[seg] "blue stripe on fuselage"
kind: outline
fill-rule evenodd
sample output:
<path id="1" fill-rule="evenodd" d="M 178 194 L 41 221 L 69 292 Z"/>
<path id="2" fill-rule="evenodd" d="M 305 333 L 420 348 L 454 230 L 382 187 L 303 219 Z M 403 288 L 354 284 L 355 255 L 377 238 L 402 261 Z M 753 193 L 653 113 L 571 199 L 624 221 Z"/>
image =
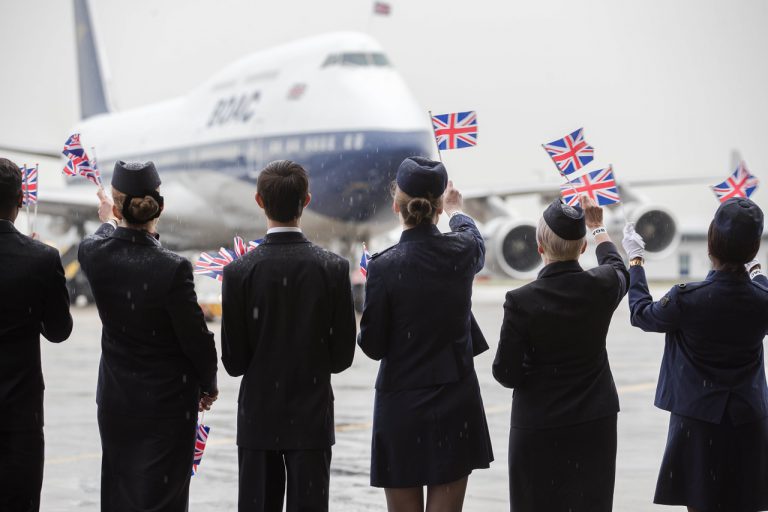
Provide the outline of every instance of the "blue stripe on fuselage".
<path id="1" fill-rule="evenodd" d="M 433 153 L 434 141 L 430 131 L 395 132 L 389 131 L 346 131 L 340 132 L 287 135 L 222 142 L 158 152 L 119 157 L 125 160 L 153 160 L 160 173 L 179 171 L 196 171 L 219 172 L 250 183 L 255 183 L 259 171 L 269 162 L 280 159 L 288 159 L 298 162 L 308 171 L 313 199 L 310 209 L 322 215 L 343 221 L 359 222 L 371 219 L 379 208 L 387 207 L 391 201 L 389 185 L 395 176 L 398 165 L 406 157 L 416 155 L 428 156 Z M 108 183 L 114 161 L 104 169 L 104 179 Z"/>

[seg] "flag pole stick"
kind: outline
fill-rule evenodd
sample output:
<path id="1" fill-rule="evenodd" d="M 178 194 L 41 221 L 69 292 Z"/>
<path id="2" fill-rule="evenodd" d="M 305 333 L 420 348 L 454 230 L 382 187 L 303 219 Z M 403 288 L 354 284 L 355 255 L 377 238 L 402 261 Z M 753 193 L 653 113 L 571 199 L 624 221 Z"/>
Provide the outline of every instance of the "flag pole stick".
<path id="1" fill-rule="evenodd" d="M 91 146 L 90 148 L 92 152 L 93 157 L 93 161 L 92 165 L 95 172 L 98 168 L 97 167 L 97 159 L 94 146 Z M 98 182 L 98 186 L 100 190 L 104 191 L 101 175 L 99 170 L 97 177 Z"/>
<path id="2" fill-rule="evenodd" d="M 430 122 L 430 126 L 432 127 L 433 137 L 436 146 L 438 157 L 440 162 L 443 163 L 440 149 L 437 140 L 435 131 L 434 126 L 432 111 L 430 110 L 428 111 Z"/>
<path id="3" fill-rule="evenodd" d="M 23 184 L 24 188 L 23 197 L 27 219 L 27 224 L 28 232 L 31 237 L 32 234 L 32 228 L 30 212 L 29 201 L 29 191 L 28 170 L 25 164 L 23 167 Z"/>
<path id="4" fill-rule="evenodd" d="M 34 207 L 34 213 L 32 223 L 32 231 L 36 230 L 36 224 L 38 208 L 38 204 L 37 199 L 39 194 L 37 194 L 36 197 Z M 39 193 L 39 185 L 40 180 L 39 169 L 39 163 L 35 163 L 35 169 L 37 177 L 37 188 Z"/>

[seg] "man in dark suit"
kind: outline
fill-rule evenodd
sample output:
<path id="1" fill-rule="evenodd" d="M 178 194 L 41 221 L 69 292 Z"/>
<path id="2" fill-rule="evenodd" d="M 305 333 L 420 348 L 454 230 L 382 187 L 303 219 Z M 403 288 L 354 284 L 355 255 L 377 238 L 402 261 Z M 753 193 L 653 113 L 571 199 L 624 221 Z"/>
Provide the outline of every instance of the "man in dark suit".
<path id="1" fill-rule="evenodd" d="M 0 424 L 0 510 L 24 512 L 39 510 L 44 461 L 43 406 L 44 387 L 40 355 L 40 335 L 57 344 L 67 339 L 72 331 L 72 320 L 69 310 L 69 300 L 64 273 L 58 252 L 54 249 L 19 233 L 13 225 L 22 204 L 22 182 L 20 169 L 12 162 L 0 157 L 0 291 L 0 409 L 4 413 Z"/>
<path id="2" fill-rule="evenodd" d="M 292 161 L 278 161 L 270 164 L 259 174 L 256 201 L 265 210 L 269 228 L 264 242 L 256 249 L 225 268 L 223 283 L 222 362 L 231 376 L 243 376 L 239 397 L 237 439 L 240 471 L 239 511 L 281 511 L 287 482 L 287 511 L 327 511 L 331 449 L 335 440 L 331 374 L 340 372 L 352 365 L 356 331 L 348 261 L 313 244 L 302 234 L 299 224 L 303 208 L 309 204 L 308 178 L 304 169 Z"/>

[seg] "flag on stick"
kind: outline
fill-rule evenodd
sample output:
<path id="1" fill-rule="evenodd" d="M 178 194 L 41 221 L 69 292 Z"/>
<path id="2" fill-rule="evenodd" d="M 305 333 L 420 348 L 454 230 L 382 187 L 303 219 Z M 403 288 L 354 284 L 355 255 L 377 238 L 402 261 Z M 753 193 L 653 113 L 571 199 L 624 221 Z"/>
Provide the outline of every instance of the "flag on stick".
<path id="1" fill-rule="evenodd" d="M 198 471 L 198 467 L 201 463 L 210 430 L 210 427 L 198 422 L 196 433 L 194 456 L 192 468 L 192 475 L 194 476 Z"/>
<path id="2" fill-rule="evenodd" d="M 223 279 L 223 274 L 224 268 L 233 261 L 239 258 L 258 247 L 264 241 L 261 239 L 251 241 L 246 245 L 242 237 L 236 236 L 233 243 L 233 249 L 220 248 L 218 252 L 213 254 L 202 252 L 195 265 L 194 274 L 208 276 L 221 282 Z"/>
<path id="3" fill-rule="evenodd" d="M 588 145 L 584 139 L 583 134 L 583 128 L 580 128 L 562 138 L 542 145 L 553 161 L 558 168 L 561 174 L 566 175 L 570 174 L 582 168 L 593 160 L 594 152 L 594 148 Z"/>
<path id="4" fill-rule="evenodd" d="M 475 146 L 477 144 L 478 134 L 477 116 L 475 111 L 466 111 L 468 112 L 451 113 L 447 114 L 433 115 L 432 120 L 433 128 L 439 151 L 451 149 L 458 149 Z"/>
<path id="5" fill-rule="evenodd" d="M 595 201 L 596 205 L 603 206 L 620 202 L 620 198 L 617 185 L 614 176 L 612 166 L 606 168 L 594 171 L 577 178 L 571 179 L 569 183 L 560 185 L 562 195 L 564 200 L 568 205 L 573 206 L 579 202 L 579 196 L 583 194 L 588 196 Z"/>
<path id="6" fill-rule="evenodd" d="M 758 178 L 751 174 L 748 169 L 745 162 L 741 161 L 735 171 L 723 182 L 711 187 L 715 195 L 721 203 L 732 198 L 749 198 L 756 189 L 759 183 Z"/>
<path id="7" fill-rule="evenodd" d="M 38 196 L 38 164 L 33 168 L 25 165 L 21 168 L 23 180 L 22 182 L 23 200 L 23 206 L 36 205 Z"/>
<path id="8" fill-rule="evenodd" d="M 374 3 L 374 14 L 384 16 L 389 16 L 391 13 L 391 5 L 388 3 L 378 1 Z"/>
<path id="9" fill-rule="evenodd" d="M 367 249 L 365 242 L 363 244 L 363 250 L 360 262 L 360 271 L 364 278 L 367 278 L 368 268 L 368 263 L 372 257 Z"/>
<path id="10" fill-rule="evenodd" d="M 91 161 L 81 144 L 79 134 L 73 134 L 66 141 L 62 152 L 68 159 L 63 171 L 66 176 L 74 176 L 81 175 L 101 188 L 101 175 L 95 161 Z"/>

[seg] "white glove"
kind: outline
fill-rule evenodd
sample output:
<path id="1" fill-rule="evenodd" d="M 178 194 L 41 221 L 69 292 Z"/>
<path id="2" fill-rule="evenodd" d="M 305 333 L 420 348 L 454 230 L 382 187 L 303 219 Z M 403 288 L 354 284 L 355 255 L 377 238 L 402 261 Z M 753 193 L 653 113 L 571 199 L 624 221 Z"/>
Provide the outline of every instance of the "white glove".
<path id="1" fill-rule="evenodd" d="M 634 223 L 627 223 L 624 228 L 624 236 L 622 241 L 622 245 L 629 259 L 640 258 L 644 258 L 644 251 L 645 243 L 642 237 L 638 234 L 635 231 Z"/>
<path id="2" fill-rule="evenodd" d="M 745 268 L 747 272 L 750 276 L 750 278 L 754 278 L 757 275 L 762 274 L 760 261 L 756 258 L 751 261 L 745 264 Z"/>

